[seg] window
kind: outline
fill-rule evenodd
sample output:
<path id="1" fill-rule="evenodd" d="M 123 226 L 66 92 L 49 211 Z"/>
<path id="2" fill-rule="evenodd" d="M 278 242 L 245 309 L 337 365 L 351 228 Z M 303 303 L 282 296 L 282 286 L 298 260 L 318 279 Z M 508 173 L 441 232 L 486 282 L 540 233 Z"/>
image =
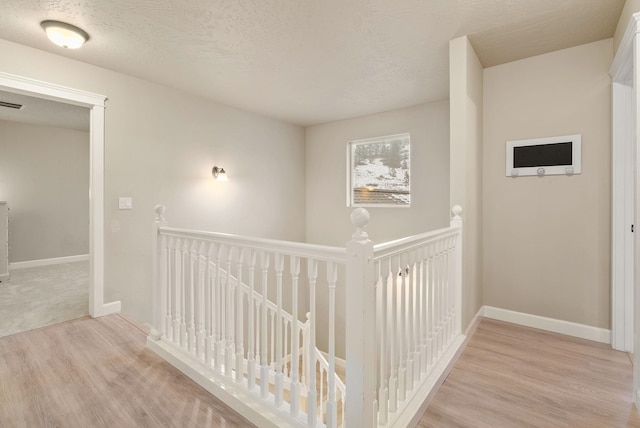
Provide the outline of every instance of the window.
<path id="1" fill-rule="evenodd" d="M 410 207 L 410 133 L 395 135 L 352 141 L 348 145 L 348 175 L 347 206 L 354 207 Z"/>

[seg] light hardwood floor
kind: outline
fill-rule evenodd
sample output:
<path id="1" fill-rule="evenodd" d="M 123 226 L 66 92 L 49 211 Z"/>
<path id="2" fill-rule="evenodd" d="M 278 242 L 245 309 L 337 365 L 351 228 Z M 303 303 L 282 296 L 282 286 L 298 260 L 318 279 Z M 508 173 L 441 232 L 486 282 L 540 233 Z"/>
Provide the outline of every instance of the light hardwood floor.
<path id="1" fill-rule="evenodd" d="M 487 319 L 483 319 L 464 351 L 421 419 L 418 428 L 478 427 L 506 428 L 515 427 L 560 427 L 591 428 L 640 427 L 640 418 L 632 403 L 632 365 L 628 354 L 612 350 L 608 345 Z"/>
<path id="2" fill-rule="evenodd" d="M 0 428 L 71 427 L 251 427 L 250 423 L 202 389 L 145 347 L 146 334 L 137 326 L 118 314 L 101 318 L 76 320 L 0 339 Z M 560 427 L 591 428 L 640 427 L 640 418 L 631 403 L 631 363 L 628 354 L 614 351 L 607 345 L 486 319 L 480 324 L 460 358 L 421 419 L 418 427 L 464 427 L 475 428 Z"/>
<path id="3" fill-rule="evenodd" d="M 57 427 L 72 428 L 115 427 L 119 428 L 140 427 L 252 427 L 250 423 L 200 387 L 145 347 L 146 334 L 118 314 L 96 319 L 85 318 L 6 337 L 0 339 L 0 428 L 22 428 Z"/>

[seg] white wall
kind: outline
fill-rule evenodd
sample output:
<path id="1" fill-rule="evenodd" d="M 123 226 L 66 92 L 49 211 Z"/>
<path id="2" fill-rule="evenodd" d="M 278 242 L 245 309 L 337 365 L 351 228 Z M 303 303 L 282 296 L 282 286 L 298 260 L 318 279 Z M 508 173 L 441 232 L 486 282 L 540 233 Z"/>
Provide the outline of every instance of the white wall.
<path id="1" fill-rule="evenodd" d="M 0 200 L 8 201 L 10 209 L 10 263 L 76 255 L 89 254 L 89 132 L 46 126 L 41 126 L 0 120 Z"/>
<path id="2" fill-rule="evenodd" d="M 306 238 L 309 243 L 339 246 L 345 246 L 354 231 L 349 218 L 353 208 L 346 207 L 347 181 L 347 143 L 353 140 L 410 132 L 411 136 L 411 208 L 367 208 L 371 217 L 367 230 L 372 241 L 381 242 L 447 226 L 449 219 L 448 193 L 449 183 L 449 164 L 448 101 L 445 100 L 387 112 L 310 127 L 306 131 Z"/>
<path id="3" fill-rule="evenodd" d="M 302 128 L 222 105 L 180 91 L 13 43 L 0 40 L 0 71 L 11 73 L 101 94 L 107 96 L 105 143 L 105 301 L 122 300 L 124 311 L 141 321 L 150 321 L 151 315 L 151 228 L 154 204 L 165 203 L 170 225 L 294 240 L 304 240 L 305 204 L 305 159 L 304 132 Z M 229 182 L 213 182 L 210 170 L 215 164 L 228 170 Z M 132 196 L 134 210 L 118 211 L 118 196 Z"/>
<path id="4" fill-rule="evenodd" d="M 468 38 L 464 36 L 450 41 L 450 131 L 451 135 L 450 152 L 451 163 L 450 178 L 450 204 L 463 206 L 463 230 L 463 283 L 462 302 L 463 310 L 462 329 L 466 328 L 482 305 L 482 238 L 482 172 L 483 86 L 483 68 Z"/>
<path id="5" fill-rule="evenodd" d="M 601 41 L 485 69 L 484 76 L 483 212 L 484 304 L 501 308 L 604 328 L 610 327 L 610 207 L 611 87 L 608 71 L 613 55 L 613 39 Z M 505 177 L 505 141 L 572 134 L 582 134 L 582 174 L 573 176 L 520 177 Z"/>

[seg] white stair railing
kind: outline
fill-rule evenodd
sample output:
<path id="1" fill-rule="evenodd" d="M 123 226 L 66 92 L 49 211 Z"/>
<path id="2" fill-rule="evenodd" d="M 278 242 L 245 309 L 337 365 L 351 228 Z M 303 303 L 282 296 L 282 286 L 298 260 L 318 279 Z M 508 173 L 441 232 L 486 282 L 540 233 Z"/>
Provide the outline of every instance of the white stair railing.
<path id="1" fill-rule="evenodd" d="M 194 364 L 199 364 L 218 376 L 222 381 L 243 389 L 272 406 L 291 423 L 311 427 L 321 425 L 336 426 L 337 402 L 343 410 L 345 389 L 335 372 L 335 333 L 330 334 L 327 343 L 316 344 L 316 298 L 319 293 L 325 293 L 330 328 L 335 330 L 335 293 L 338 265 L 344 266 L 346 253 L 344 249 L 173 228 L 168 228 L 164 216 L 164 208 L 159 206 L 157 212 L 154 235 L 156 254 L 154 261 L 154 318 L 152 338 L 178 351 Z M 301 311 L 298 296 L 300 286 L 308 286 L 309 302 Z M 321 369 L 325 383 L 317 383 L 316 373 Z M 308 324 L 299 320 L 299 315 L 310 313 Z M 328 359 L 324 358 L 318 349 L 320 345 L 328 351 Z M 300 361 L 306 361 L 304 377 L 300 371 Z"/>
<path id="2" fill-rule="evenodd" d="M 462 225 L 460 207 L 454 207 L 451 227 L 374 246 L 364 230 L 369 218 L 367 210 L 357 208 L 351 215 L 356 232 L 345 248 L 328 247 L 166 227 L 163 206 L 157 206 L 153 238 L 153 328 L 148 342 L 150 347 L 204 386 L 230 402 L 245 404 L 245 416 L 262 426 L 331 427 L 407 427 L 462 343 L 461 320 Z M 339 335 L 341 344 L 346 344 L 346 383 L 336 374 L 336 328 L 347 333 Z M 339 287 L 346 290 L 346 307 L 336 308 L 336 291 Z M 299 293 L 303 286 L 309 295 L 308 306 L 299 304 Z M 317 344 L 319 328 L 327 340 Z M 339 277 L 340 267 L 347 272 L 343 284 Z M 248 404 L 238 397 L 243 394 L 255 401 Z M 322 297 L 323 307 L 317 306 L 318 296 Z M 344 325 L 336 326 L 337 319 L 344 319 Z M 307 321 L 303 323 L 299 318 L 306 313 Z"/>

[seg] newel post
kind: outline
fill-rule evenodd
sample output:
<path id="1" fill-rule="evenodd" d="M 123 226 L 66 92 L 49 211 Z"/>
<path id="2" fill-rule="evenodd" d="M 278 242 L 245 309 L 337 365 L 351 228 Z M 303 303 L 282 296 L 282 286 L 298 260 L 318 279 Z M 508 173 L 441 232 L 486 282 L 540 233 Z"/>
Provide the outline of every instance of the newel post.
<path id="1" fill-rule="evenodd" d="M 160 238 L 159 228 L 167 226 L 167 222 L 164 216 L 165 210 L 165 205 L 159 204 L 155 206 L 155 218 L 152 227 L 152 323 L 152 327 L 150 333 L 150 337 L 154 340 L 159 340 L 163 332 L 162 324 L 164 319 L 163 311 L 166 309 L 165 294 L 162 287 L 166 287 L 166 267 L 162 268 L 166 260 L 166 245 L 159 246 Z"/>
<path id="2" fill-rule="evenodd" d="M 351 213 L 351 222 L 357 228 L 347 246 L 346 333 L 346 374 L 347 378 L 346 417 L 347 426 L 368 428 L 377 426 L 375 402 L 376 346 L 375 338 L 376 334 L 375 303 L 376 305 L 373 242 L 369 240 L 364 228 L 369 220 L 369 213 L 364 208 L 358 208 Z"/>
<path id="3" fill-rule="evenodd" d="M 461 216 L 462 212 L 462 207 L 458 205 L 454 205 L 452 208 L 452 218 L 449 225 L 453 228 L 460 228 L 456 238 L 455 253 L 455 276 L 454 281 L 456 313 L 455 316 L 455 334 L 461 334 L 462 316 L 462 292 L 463 270 L 463 221 Z"/>

